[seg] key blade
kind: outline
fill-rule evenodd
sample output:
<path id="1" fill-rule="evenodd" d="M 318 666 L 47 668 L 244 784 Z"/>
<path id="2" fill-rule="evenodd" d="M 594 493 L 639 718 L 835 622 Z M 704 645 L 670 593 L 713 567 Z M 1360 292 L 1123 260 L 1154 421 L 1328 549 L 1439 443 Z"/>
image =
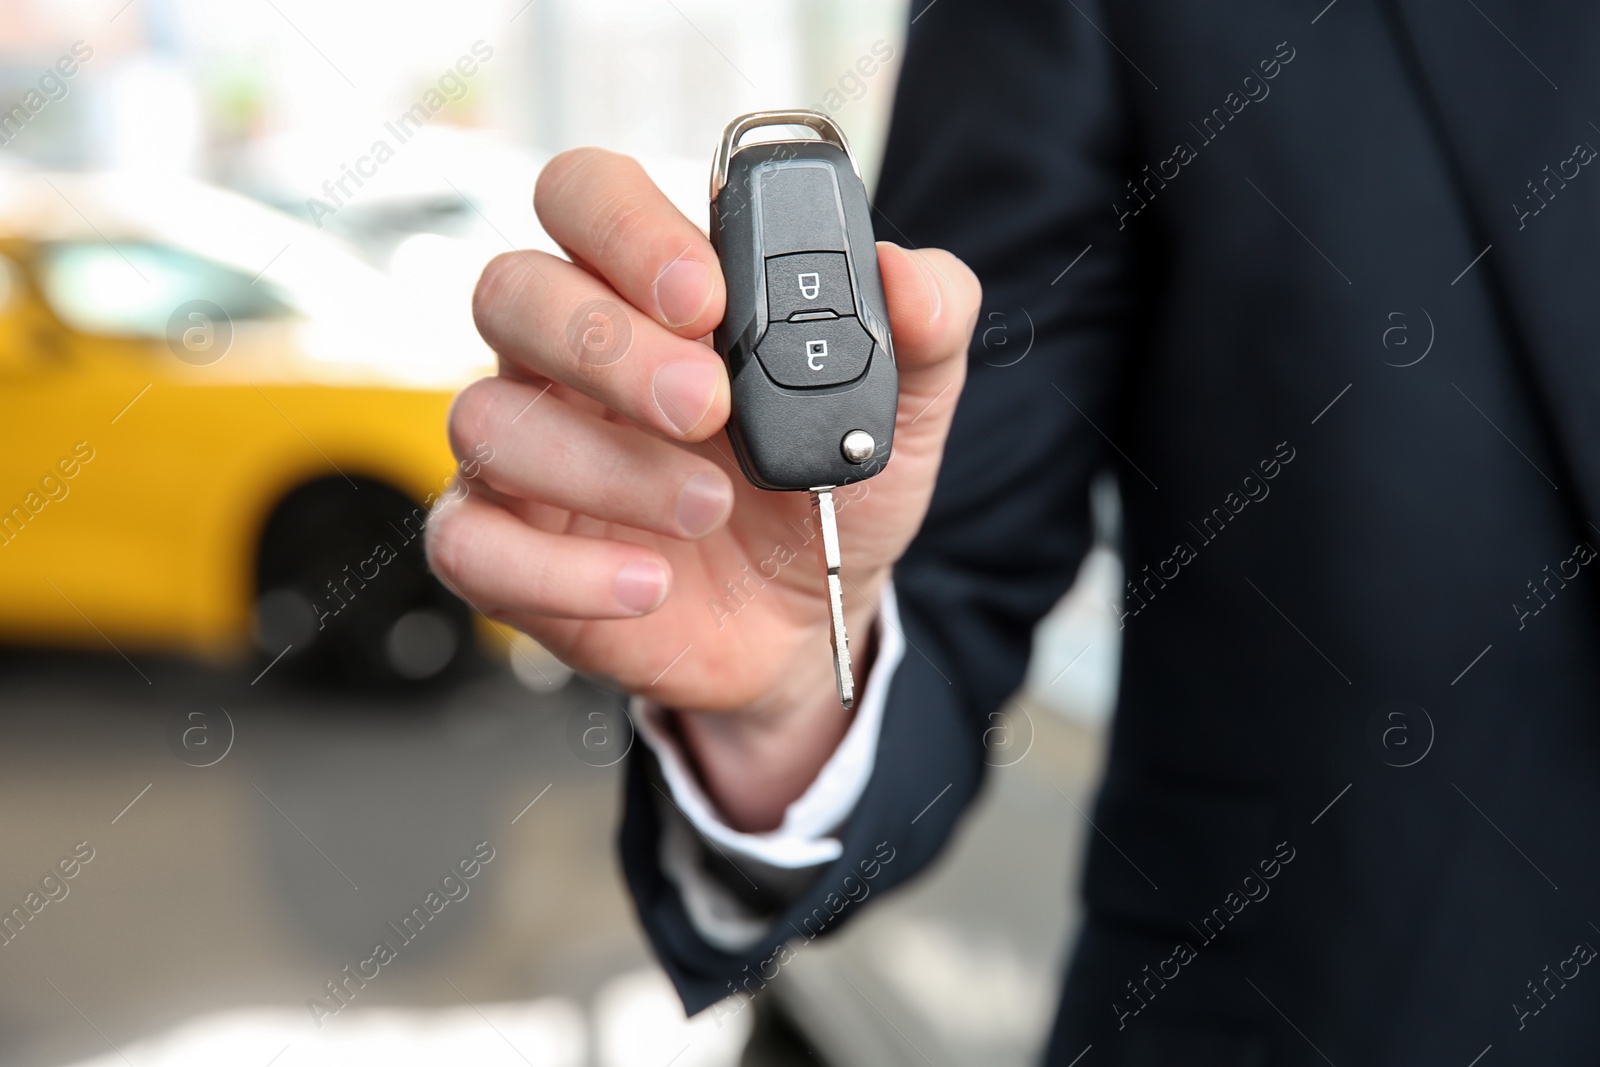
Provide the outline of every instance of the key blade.
<path id="1" fill-rule="evenodd" d="M 831 644 L 839 698 L 844 709 L 854 708 L 854 690 L 852 668 L 842 604 L 842 584 L 840 576 L 840 549 L 832 487 L 813 490 L 812 497 L 822 535 L 823 551 L 829 600 Z"/>

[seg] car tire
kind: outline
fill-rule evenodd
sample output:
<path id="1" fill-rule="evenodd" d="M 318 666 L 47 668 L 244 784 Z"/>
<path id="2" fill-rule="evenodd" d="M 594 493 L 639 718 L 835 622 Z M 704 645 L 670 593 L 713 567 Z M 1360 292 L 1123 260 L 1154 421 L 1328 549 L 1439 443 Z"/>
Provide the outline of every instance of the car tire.
<path id="1" fill-rule="evenodd" d="M 427 512 L 404 494 L 377 480 L 331 478 L 299 485 L 276 506 L 264 524 L 256 560 L 253 637 L 262 665 L 277 675 L 348 686 L 391 688 L 439 681 L 459 673 L 474 655 L 472 612 L 431 574 L 426 563 L 421 532 Z"/>

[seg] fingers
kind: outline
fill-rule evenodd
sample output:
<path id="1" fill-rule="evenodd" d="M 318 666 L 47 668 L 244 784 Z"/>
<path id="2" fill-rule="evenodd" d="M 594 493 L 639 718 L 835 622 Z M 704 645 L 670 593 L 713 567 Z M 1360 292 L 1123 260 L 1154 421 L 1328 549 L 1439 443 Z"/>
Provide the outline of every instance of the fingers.
<path id="1" fill-rule="evenodd" d="M 729 388 L 723 362 L 705 345 L 670 332 L 636 309 L 625 305 L 608 286 L 577 266 L 544 253 L 528 251 L 498 255 L 485 269 L 474 294 L 473 313 L 480 333 L 497 354 L 527 371 L 570 386 L 634 420 L 684 441 L 700 441 L 719 430 L 728 417 Z"/>
<path id="2" fill-rule="evenodd" d="M 722 318 L 725 296 L 724 283 L 716 255 L 706 237 L 669 202 L 634 159 L 595 148 L 581 148 L 556 155 L 541 172 L 535 191 L 535 209 L 542 225 L 559 244 L 606 279 L 625 300 L 684 338 L 699 338 L 712 331 Z"/>
<path id="3" fill-rule="evenodd" d="M 954 255 L 939 249 L 908 250 L 886 241 L 877 245 L 897 364 L 902 373 L 916 372 L 965 355 L 981 302 L 981 286 L 972 271 Z"/>
<path id="4" fill-rule="evenodd" d="M 731 512 L 734 490 L 726 474 L 709 460 L 630 427 L 579 410 L 535 385 L 488 377 L 469 386 L 454 402 L 449 419 L 450 440 L 458 458 L 470 461 L 487 445 L 494 460 L 478 465 L 478 478 L 499 494 L 539 501 L 598 519 L 680 538 L 700 538 L 721 526 Z"/>
<path id="5" fill-rule="evenodd" d="M 965 376 L 967 351 L 981 301 L 981 288 L 975 276 L 958 258 L 941 250 L 907 250 L 885 241 L 877 245 L 900 382 L 900 402 L 896 441 L 897 456 L 920 451 L 932 456 L 942 451 L 944 434 Z"/>
<path id="6" fill-rule="evenodd" d="M 488 613 L 598 619 L 634 617 L 655 610 L 665 599 L 671 584 L 670 566 L 662 555 L 642 546 L 619 541 L 554 533 L 528 525 L 478 492 L 436 510 L 427 524 L 425 542 L 431 567 L 440 578 L 478 610 Z"/>

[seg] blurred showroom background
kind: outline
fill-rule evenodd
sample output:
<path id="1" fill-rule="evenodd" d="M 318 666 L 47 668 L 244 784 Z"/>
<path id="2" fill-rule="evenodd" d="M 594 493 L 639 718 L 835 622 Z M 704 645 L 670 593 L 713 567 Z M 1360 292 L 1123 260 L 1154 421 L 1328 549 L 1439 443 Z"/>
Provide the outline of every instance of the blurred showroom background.
<path id="1" fill-rule="evenodd" d="M 541 163 L 564 148 L 593 143 L 637 156 L 688 217 L 703 224 L 710 153 L 730 117 L 760 108 L 808 106 L 831 112 L 847 132 L 872 187 L 911 12 L 902 0 L 227 0 L 7 0 L 0 8 L 0 644 L 0 1062 L 10 1065 L 452 1063 L 614 1067 L 1030 1063 L 1043 1041 L 1075 921 L 1075 880 L 1119 664 L 1115 491 L 1095 490 L 1102 544 L 1037 637 L 1028 683 L 990 731 L 990 786 L 950 852 L 931 873 L 798 959 L 748 1013 L 686 1020 L 640 937 L 613 855 L 620 763 L 633 740 L 619 696 L 569 672 L 526 638 L 487 624 L 425 574 L 417 530 L 454 471 L 442 423 L 451 393 L 493 365 L 470 323 L 469 296 L 482 264 L 508 247 L 555 248 L 535 222 L 530 193 Z M 389 931 L 454 868 L 469 889 L 407 940 Z M 402 946 L 364 986 L 344 976 L 384 938 Z M 1022 359 L 1028 339 L 997 336 L 988 357 Z"/>

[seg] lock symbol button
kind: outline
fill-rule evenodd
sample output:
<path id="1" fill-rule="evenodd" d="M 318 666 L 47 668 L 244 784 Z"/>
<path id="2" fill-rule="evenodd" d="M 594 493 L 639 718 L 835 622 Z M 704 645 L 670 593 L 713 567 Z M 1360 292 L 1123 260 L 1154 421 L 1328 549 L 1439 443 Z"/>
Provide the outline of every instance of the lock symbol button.
<path id="1" fill-rule="evenodd" d="M 855 315 L 847 254 L 835 252 L 804 252 L 769 258 L 766 263 L 767 319 L 772 322 L 787 321 L 795 315 L 814 318 L 827 316 L 826 312 L 839 317 Z"/>

